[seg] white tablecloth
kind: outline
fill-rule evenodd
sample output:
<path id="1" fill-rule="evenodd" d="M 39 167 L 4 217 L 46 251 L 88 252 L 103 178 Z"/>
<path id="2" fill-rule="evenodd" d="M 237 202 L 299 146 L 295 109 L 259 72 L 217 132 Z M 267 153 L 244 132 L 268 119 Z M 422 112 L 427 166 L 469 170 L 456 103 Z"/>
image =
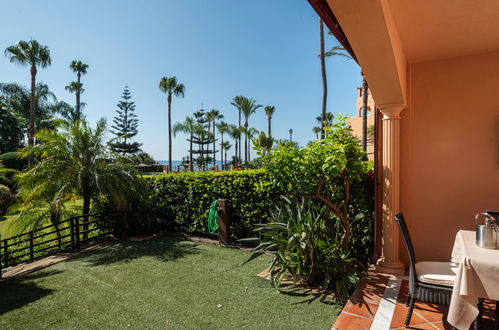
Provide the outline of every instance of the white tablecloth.
<path id="1" fill-rule="evenodd" d="M 459 263 L 458 271 L 452 294 L 447 320 L 450 324 L 459 329 L 469 329 L 469 328 L 478 314 L 478 310 L 477 305 L 479 298 L 485 298 L 493 300 L 499 300 L 499 250 L 493 250 L 481 248 L 476 245 L 475 231 L 466 231 L 462 230 L 457 233 L 452 253 L 452 262 Z"/>

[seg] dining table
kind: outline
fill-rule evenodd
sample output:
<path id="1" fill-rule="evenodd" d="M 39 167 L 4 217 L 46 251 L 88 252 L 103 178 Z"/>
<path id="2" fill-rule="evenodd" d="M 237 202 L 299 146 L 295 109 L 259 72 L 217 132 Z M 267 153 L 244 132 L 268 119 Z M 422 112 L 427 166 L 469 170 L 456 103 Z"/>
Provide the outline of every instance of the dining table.
<path id="1" fill-rule="evenodd" d="M 449 308 L 447 319 L 448 323 L 458 329 L 469 329 L 479 313 L 477 306 L 481 298 L 499 301 L 499 249 L 487 249 L 477 246 L 476 241 L 476 231 L 461 230 L 457 232 L 451 256 L 451 262 L 458 266 Z"/>

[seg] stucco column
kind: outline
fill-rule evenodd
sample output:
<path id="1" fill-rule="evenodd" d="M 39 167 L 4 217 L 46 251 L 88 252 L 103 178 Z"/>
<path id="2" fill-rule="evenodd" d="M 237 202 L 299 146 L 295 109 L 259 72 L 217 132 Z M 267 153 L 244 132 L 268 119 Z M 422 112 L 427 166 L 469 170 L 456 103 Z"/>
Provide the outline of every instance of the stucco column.
<path id="1" fill-rule="evenodd" d="M 376 271 L 394 274 L 404 274 L 404 268 L 399 258 L 399 246 L 400 234 L 399 229 L 394 219 L 394 215 L 399 212 L 400 196 L 399 184 L 400 145 L 400 114 L 403 109 L 402 105 L 401 106 L 387 107 L 381 109 L 383 116 L 383 138 L 382 161 L 383 183 L 382 212 L 382 249 L 381 258 L 377 261 Z"/>

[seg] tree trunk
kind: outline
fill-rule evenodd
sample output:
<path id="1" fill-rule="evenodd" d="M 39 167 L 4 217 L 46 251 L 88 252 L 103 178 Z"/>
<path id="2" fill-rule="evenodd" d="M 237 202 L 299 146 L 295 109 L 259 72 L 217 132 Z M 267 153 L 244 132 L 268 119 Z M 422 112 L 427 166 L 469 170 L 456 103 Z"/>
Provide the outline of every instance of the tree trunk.
<path id="1" fill-rule="evenodd" d="M 325 138 L 324 124 L 326 120 L 327 95 L 327 85 L 326 70 L 325 61 L 324 38 L 324 26 L 323 22 L 319 17 L 320 27 L 320 54 L 321 72 L 322 76 L 323 94 L 322 100 L 321 133 L 321 140 Z"/>
<path id="2" fill-rule="evenodd" d="M 28 145 L 33 147 L 34 143 L 35 127 L 36 105 L 36 77 L 37 71 L 36 66 L 32 65 L 31 68 L 31 88 L 30 107 L 30 111 L 28 127 Z M 32 162 L 32 156 L 28 156 L 28 167 L 30 167 Z"/>
<path id="3" fill-rule="evenodd" d="M 235 149 L 234 162 L 234 166 L 237 166 L 238 160 L 237 161 L 238 157 L 238 139 L 235 139 Z"/>
<path id="4" fill-rule="evenodd" d="M 248 124 L 247 120 L 246 120 L 244 125 L 245 129 L 245 134 L 243 135 L 245 135 L 244 139 L 245 143 L 245 153 L 244 157 L 245 159 L 245 163 L 249 162 L 248 161 L 247 154 L 247 148 L 248 148 L 247 144 L 248 140 L 247 129 L 249 125 Z"/>
<path id="5" fill-rule="evenodd" d="M 213 153 L 213 164 L 216 168 L 216 147 L 215 130 L 215 125 L 216 123 L 214 119 L 213 124 L 213 150 L 214 148 Z"/>
<path id="6" fill-rule="evenodd" d="M 272 118 L 270 114 L 268 117 L 268 137 L 271 137 L 271 118 Z"/>
<path id="7" fill-rule="evenodd" d="M 241 145 L 241 139 L 240 134 L 238 140 L 239 144 L 239 149 L 238 158 L 236 156 L 237 162 L 238 163 L 240 162 L 242 157 L 241 156 L 241 150 L 242 148 L 240 147 Z M 239 128 L 241 128 L 241 111 L 239 108 Z"/>
<path id="8" fill-rule="evenodd" d="M 81 87 L 80 82 L 81 78 L 81 74 L 79 71 L 77 74 L 77 83 L 76 102 L 76 121 L 79 121 L 80 119 L 80 99 Z"/>
<path id="9" fill-rule="evenodd" d="M 91 202 L 90 189 L 88 179 L 87 177 L 84 177 L 82 181 L 82 185 L 83 205 L 83 229 L 84 233 L 83 234 L 83 238 L 84 240 L 88 238 L 88 233 L 84 232 L 89 229 L 89 219 L 88 215 L 90 211 L 90 200 Z"/>
<path id="10" fill-rule="evenodd" d="M 221 136 L 221 151 L 220 149 L 221 154 L 221 158 L 222 170 L 224 169 L 224 149 L 223 144 L 224 146 L 224 141 L 223 137 L 224 135 L 222 131 Z M 226 159 L 226 156 L 225 157 Z"/>
<path id="11" fill-rule="evenodd" d="M 193 162 L 192 153 L 192 149 L 193 141 L 192 143 L 193 138 L 193 134 L 191 130 L 190 137 L 190 141 L 189 158 L 189 171 L 193 172 Z"/>
<path id="12" fill-rule="evenodd" d="M 368 84 L 363 74 L 362 87 L 363 99 L 363 110 L 362 131 L 362 147 L 365 152 L 367 152 L 367 115 L 368 93 Z"/>
<path id="13" fill-rule="evenodd" d="M 172 168 L 172 141 L 171 122 L 171 108 L 172 96 L 170 92 L 168 95 L 168 127 L 169 147 L 169 170 L 173 169 Z"/>

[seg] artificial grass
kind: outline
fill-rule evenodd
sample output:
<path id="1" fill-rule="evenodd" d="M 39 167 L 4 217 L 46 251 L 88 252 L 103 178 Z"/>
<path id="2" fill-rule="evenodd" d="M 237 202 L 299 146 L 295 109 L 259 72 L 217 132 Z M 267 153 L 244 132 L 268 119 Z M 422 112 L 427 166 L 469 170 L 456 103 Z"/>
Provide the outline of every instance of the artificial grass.
<path id="1" fill-rule="evenodd" d="M 230 329 L 330 329 L 340 309 L 329 297 L 310 294 L 300 289 L 292 288 L 284 290 L 280 293 L 266 280 L 254 276 L 268 265 L 268 257 L 260 258 L 242 266 L 242 262 L 248 257 L 248 252 L 185 241 L 175 237 L 166 236 L 143 242 L 132 242 L 122 241 L 86 252 L 67 261 L 28 275 L 0 282 L 0 329 L 7 329 Z"/>
<path id="2" fill-rule="evenodd" d="M 9 227 L 15 216 L 10 215 L 6 215 L 4 216 L 0 216 L 0 231 L 1 239 L 11 236 L 14 236 L 10 234 L 10 232 Z"/>

